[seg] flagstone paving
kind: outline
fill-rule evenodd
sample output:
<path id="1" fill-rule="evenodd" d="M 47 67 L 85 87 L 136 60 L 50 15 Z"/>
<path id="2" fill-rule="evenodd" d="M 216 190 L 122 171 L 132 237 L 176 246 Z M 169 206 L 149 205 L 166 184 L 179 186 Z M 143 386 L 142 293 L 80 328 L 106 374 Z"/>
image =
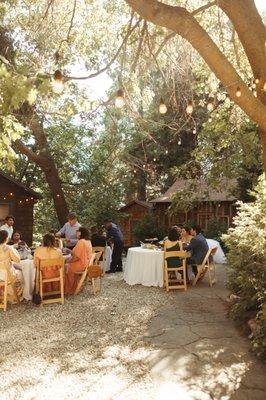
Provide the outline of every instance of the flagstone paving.
<path id="1" fill-rule="evenodd" d="M 249 340 L 241 335 L 232 322 L 227 319 L 227 304 L 225 300 L 228 294 L 225 285 L 225 266 L 218 266 L 218 282 L 213 288 L 209 288 L 206 281 L 201 282 L 197 287 L 168 293 L 159 288 L 149 288 L 138 285 L 131 287 L 124 283 L 122 273 L 104 277 L 102 293 L 94 298 L 88 286 L 79 296 L 67 298 L 65 305 L 50 305 L 43 307 L 35 307 L 31 304 L 11 305 L 6 313 L 0 312 L 0 362 L 1 366 L 0 393 L 0 400 L 46 400 L 50 399 L 61 400 L 69 399 L 82 400 L 163 400 L 264 400 L 266 396 L 266 367 L 251 354 Z"/>

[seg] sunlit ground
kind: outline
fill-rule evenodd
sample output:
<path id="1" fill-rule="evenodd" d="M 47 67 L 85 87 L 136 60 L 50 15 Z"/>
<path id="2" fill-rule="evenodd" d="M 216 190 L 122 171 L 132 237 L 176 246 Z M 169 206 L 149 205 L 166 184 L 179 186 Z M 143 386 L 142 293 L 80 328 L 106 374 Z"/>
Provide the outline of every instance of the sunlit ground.
<path id="1" fill-rule="evenodd" d="M 219 281 L 216 287 L 211 289 L 203 282 L 199 288 L 189 289 L 187 293 L 180 291 L 168 294 L 162 289 L 139 286 L 130 287 L 122 281 L 122 274 L 104 278 L 103 290 L 98 297 L 93 297 L 88 287 L 80 296 L 67 299 L 65 305 L 52 305 L 39 308 L 31 305 L 10 306 L 7 313 L 0 313 L 1 343 L 1 400 L 13 399 L 26 400 L 63 399 L 120 400 L 125 399 L 170 400 L 233 399 L 244 381 L 254 370 L 258 377 L 262 372 L 248 353 L 249 343 L 240 335 L 226 318 L 226 312 L 222 299 L 226 294 L 223 283 L 224 267 L 221 267 Z M 250 400 L 263 399 L 260 383 L 260 389 Z"/>

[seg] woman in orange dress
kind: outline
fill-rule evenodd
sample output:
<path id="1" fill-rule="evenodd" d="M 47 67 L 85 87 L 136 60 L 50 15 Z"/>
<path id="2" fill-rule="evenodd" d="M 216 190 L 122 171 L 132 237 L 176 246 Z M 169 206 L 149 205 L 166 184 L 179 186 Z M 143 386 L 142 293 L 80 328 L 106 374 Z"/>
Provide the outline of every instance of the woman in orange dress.
<path id="1" fill-rule="evenodd" d="M 77 284 L 75 273 L 76 272 L 84 271 L 89 261 L 92 254 L 92 246 L 90 241 L 90 237 L 88 229 L 84 227 L 80 227 L 76 232 L 78 240 L 78 242 L 72 251 L 72 256 L 66 265 L 65 276 L 65 294 L 74 294 Z"/>
<path id="2" fill-rule="evenodd" d="M 63 258 L 62 252 L 56 247 L 55 242 L 55 236 L 50 233 L 43 235 L 43 246 L 37 247 L 34 253 L 34 263 L 35 267 L 38 267 L 40 261 L 42 260 Z M 45 292 L 55 291 L 59 290 L 59 282 L 53 282 L 51 283 L 45 283 Z M 51 278 L 59 275 L 58 270 L 46 269 L 43 273 L 43 278 Z"/>

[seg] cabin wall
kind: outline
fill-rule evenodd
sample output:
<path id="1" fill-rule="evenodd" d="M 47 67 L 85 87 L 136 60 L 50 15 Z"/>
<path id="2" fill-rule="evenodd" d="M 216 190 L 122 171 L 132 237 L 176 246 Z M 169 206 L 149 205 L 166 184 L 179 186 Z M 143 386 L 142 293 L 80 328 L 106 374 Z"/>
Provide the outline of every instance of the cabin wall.
<path id="1" fill-rule="evenodd" d="M 24 241 L 30 245 L 32 244 L 33 228 L 33 207 L 36 200 L 22 188 L 21 188 L 14 183 L 10 181 L 5 178 L 0 176 L 0 225 L 4 225 L 4 220 L 7 215 L 13 215 L 15 219 L 14 230 L 20 232 Z"/>
<path id="2" fill-rule="evenodd" d="M 124 236 L 124 243 L 126 247 L 130 247 L 136 243 L 136 238 L 135 238 L 133 233 L 134 227 L 138 222 L 141 222 L 145 214 L 152 210 L 148 208 L 147 208 L 136 203 L 127 207 L 120 211 L 122 212 L 129 215 L 127 217 L 123 218 L 120 224 L 120 228 Z"/>
<path id="3" fill-rule="evenodd" d="M 154 212 L 160 222 L 163 226 L 170 227 L 174 225 L 184 225 L 189 222 L 197 223 L 202 229 L 206 231 L 208 227 L 208 222 L 212 219 L 216 219 L 226 223 L 228 229 L 232 224 L 233 218 L 236 214 L 236 208 L 233 202 L 227 201 L 223 202 L 203 202 L 198 204 L 192 209 L 187 212 L 178 212 L 171 216 L 168 215 L 168 209 L 171 203 L 154 203 Z"/>

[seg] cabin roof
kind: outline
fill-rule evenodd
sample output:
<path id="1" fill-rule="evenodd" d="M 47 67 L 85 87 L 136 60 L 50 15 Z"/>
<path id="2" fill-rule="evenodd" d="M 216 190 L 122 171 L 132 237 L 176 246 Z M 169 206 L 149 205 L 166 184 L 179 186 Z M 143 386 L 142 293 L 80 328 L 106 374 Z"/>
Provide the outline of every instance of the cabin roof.
<path id="1" fill-rule="evenodd" d="M 11 176 L 5 172 L 1 170 L 0 171 L 0 177 L 2 177 L 11 182 L 22 189 L 28 194 L 29 194 L 33 197 L 37 199 L 41 199 L 42 197 L 40 194 L 29 188 L 22 183 Z"/>
<path id="2" fill-rule="evenodd" d="M 145 208 L 150 209 L 154 206 L 149 202 L 144 201 L 136 199 L 135 199 L 131 201 L 119 209 L 119 211 L 122 211 L 128 208 L 134 204 L 137 204 Z"/>
<path id="3" fill-rule="evenodd" d="M 231 193 L 237 186 L 237 179 L 227 179 L 223 178 L 215 188 L 210 186 L 207 182 L 202 179 L 200 179 L 197 181 L 180 179 L 176 180 L 172 186 L 161 196 L 150 201 L 153 203 L 171 203 L 171 196 L 185 189 L 188 189 L 191 184 L 195 184 L 195 189 L 196 195 L 199 201 L 220 201 L 218 202 L 227 201 L 234 201 L 238 199 Z"/>

